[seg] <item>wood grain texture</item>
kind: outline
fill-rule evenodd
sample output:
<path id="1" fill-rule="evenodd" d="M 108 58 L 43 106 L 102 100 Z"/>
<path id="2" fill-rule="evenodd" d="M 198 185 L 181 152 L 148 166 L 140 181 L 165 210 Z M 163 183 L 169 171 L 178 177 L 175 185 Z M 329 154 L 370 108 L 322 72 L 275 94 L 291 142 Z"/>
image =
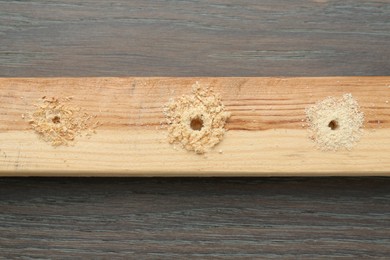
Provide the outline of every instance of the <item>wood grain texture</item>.
<path id="1" fill-rule="evenodd" d="M 1 175 L 80 175 L 95 176 L 174 175 L 189 176 L 216 175 L 220 176 L 267 175 L 388 175 L 390 171 L 390 77 L 337 77 L 333 78 L 66 78 L 0 79 L 0 87 L 3 91 L 0 97 L 3 108 L 0 118 L 0 138 L 2 155 L 1 162 Z M 220 144 L 204 156 L 176 148 L 167 142 L 167 131 L 164 127 L 163 106 L 172 98 L 191 93 L 193 84 L 198 81 L 202 86 L 212 86 L 216 92 L 220 93 L 227 109 L 233 114 L 225 126 L 229 130 Z M 359 144 L 350 151 L 326 152 L 317 150 L 308 136 L 308 129 L 304 126 L 305 108 L 329 96 L 341 96 L 345 93 L 351 93 L 358 100 L 365 117 L 365 134 Z M 40 139 L 30 128 L 29 121 L 21 117 L 32 112 L 42 96 L 60 98 L 73 97 L 72 103 L 80 107 L 102 124 L 95 135 L 90 138 L 78 138 L 74 146 L 54 148 Z"/>
<path id="2" fill-rule="evenodd" d="M 0 76 L 171 76 L 289 76 L 388 75 L 390 54 L 388 47 L 390 40 L 389 0 L 348 0 L 344 1 L 330 0 L 247 0 L 243 1 L 225 0 L 205 0 L 195 1 L 161 0 L 112 1 L 96 0 L 80 1 L 76 0 L 24 1 L 1 0 L 0 5 Z"/>
<path id="3" fill-rule="evenodd" d="M 211 178 L 183 179 L 179 178 L 151 179 L 125 178 L 23 179 L 0 178 L 0 241 L 1 255 L 6 259 L 24 256 L 32 258 L 81 259 L 260 259 L 387 259 L 390 253 L 390 227 L 389 178 L 277 178 L 230 178 Z"/>
<path id="4" fill-rule="evenodd" d="M 64 259 L 122 259 L 126 258 L 147 259 L 299 259 L 387 259 L 389 255 L 390 178 L 334 178 L 327 178 L 108 178 L 0 178 L 0 258 L 13 259 L 49 258 Z M 389 75 L 390 57 L 388 46 L 390 40 L 389 1 L 338 0 L 206 1 L 127 1 L 123 0 L 107 1 L 32 1 L 0 0 L 0 77 L 127 76 L 314 76 Z"/>

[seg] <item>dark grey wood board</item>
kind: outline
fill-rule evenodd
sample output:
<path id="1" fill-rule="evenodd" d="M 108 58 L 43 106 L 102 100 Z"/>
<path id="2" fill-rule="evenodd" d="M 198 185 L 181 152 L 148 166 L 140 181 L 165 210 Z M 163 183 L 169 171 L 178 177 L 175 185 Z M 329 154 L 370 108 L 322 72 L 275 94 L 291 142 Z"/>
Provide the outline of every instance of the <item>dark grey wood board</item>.
<path id="1" fill-rule="evenodd" d="M 0 182 L 0 239 L 1 255 L 7 259 L 23 255 L 33 258 L 78 258 L 97 259 L 130 258 L 135 259 L 152 258 L 156 259 L 223 258 L 231 259 L 280 258 L 305 258 L 309 259 L 346 257 L 351 258 L 387 258 L 390 254 L 390 213 L 389 178 L 191 178 L 116 178 L 46 178 L 21 179 L 4 177 Z"/>
<path id="2" fill-rule="evenodd" d="M 188 178 L 0 178 L 0 258 L 110 259 L 127 258 L 173 259 L 210 258 L 242 259 L 267 258 L 317 259 L 321 258 L 386 259 L 390 254 L 390 178 Z M 8 1 L 0 0 L 0 77 L 53 76 L 321 76 L 390 75 L 390 0 L 369 1 L 355 0 L 342 1 L 310 0 L 226 1 L 167 1 Z"/>
<path id="3" fill-rule="evenodd" d="M 390 36 L 390 0 L 341 0 L 246 0 L 242 1 L 222 0 L 147 0 L 119 1 L 85 0 L 16 1 L 0 0 L 0 76 L 168 76 L 291 76 L 388 75 L 390 54 L 389 48 Z"/>

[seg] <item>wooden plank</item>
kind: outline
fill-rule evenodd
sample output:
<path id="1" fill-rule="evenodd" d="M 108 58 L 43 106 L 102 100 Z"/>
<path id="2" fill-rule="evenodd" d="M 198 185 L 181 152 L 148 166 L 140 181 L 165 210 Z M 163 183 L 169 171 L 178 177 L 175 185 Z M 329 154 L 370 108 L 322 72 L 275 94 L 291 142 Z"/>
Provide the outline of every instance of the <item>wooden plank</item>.
<path id="1" fill-rule="evenodd" d="M 305 78 L 132 78 L 0 78 L 1 97 L 0 132 L 0 175 L 7 176 L 53 175 L 58 176 L 236 176 L 337 175 L 388 175 L 390 171 L 390 103 L 390 77 L 337 77 Z M 215 91 L 221 93 L 224 104 L 232 114 L 226 126 L 228 130 L 222 142 L 214 149 L 204 155 L 200 155 L 180 149 L 175 149 L 166 141 L 166 130 L 160 127 L 164 120 L 163 107 L 170 99 L 191 93 L 191 87 L 197 80 L 202 85 L 211 85 Z M 350 151 L 325 152 L 316 149 L 312 141 L 308 137 L 308 130 L 302 126 L 306 107 L 329 96 L 340 96 L 350 92 L 358 101 L 365 116 L 364 134 L 360 142 Z M 38 138 L 22 114 L 29 114 L 42 96 L 62 98 L 73 96 L 71 102 L 97 118 L 102 124 L 91 138 L 78 138 L 73 146 L 54 147 Z"/>
<path id="2" fill-rule="evenodd" d="M 86 178 L 0 178 L 0 207 L 1 257 L 7 259 L 29 258 L 44 259 L 49 258 L 60 259 L 171 259 L 298 259 L 387 259 L 389 255 L 390 211 L 389 194 L 390 178 L 383 177 L 335 178 L 289 178 Z"/>
<path id="3" fill-rule="evenodd" d="M 157 0 L 153 1 L 135 0 L 118 0 L 114 2 L 101 0 L 84 0 L 50 1 L 32 0 L 28 1 L 9 0 L 0 2 L 0 76 L 14 77 L 91 76 L 121 76 L 126 75 L 149 76 L 282 76 L 388 75 L 390 54 L 389 50 L 390 32 L 389 14 L 390 0 L 364 0 L 342 1 L 316 0 L 269 0 L 265 1 L 251 0 L 240 1 L 228 0 L 187 1 L 179 0 Z"/>

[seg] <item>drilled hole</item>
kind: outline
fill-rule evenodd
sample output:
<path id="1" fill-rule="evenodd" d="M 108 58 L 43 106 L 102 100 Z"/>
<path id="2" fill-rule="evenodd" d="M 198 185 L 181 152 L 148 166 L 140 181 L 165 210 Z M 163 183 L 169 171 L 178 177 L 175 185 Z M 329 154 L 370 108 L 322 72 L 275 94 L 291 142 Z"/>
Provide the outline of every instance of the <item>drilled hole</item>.
<path id="1" fill-rule="evenodd" d="M 329 122 L 328 127 L 332 129 L 330 130 L 335 130 L 339 128 L 339 125 L 337 121 L 335 120 L 333 120 Z"/>
<path id="2" fill-rule="evenodd" d="M 192 119 L 190 125 L 191 129 L 196 131 L 200 131 L 203 127 L 203 120 L 197 117 L 197 118 Z"/>
<path id="3" fill-rule="evenodd" d="M 52 118 L 52 122 L 55 124 L 61 123 L 60 122 L 60 117 L 59 116 L 55 116 Z"/>

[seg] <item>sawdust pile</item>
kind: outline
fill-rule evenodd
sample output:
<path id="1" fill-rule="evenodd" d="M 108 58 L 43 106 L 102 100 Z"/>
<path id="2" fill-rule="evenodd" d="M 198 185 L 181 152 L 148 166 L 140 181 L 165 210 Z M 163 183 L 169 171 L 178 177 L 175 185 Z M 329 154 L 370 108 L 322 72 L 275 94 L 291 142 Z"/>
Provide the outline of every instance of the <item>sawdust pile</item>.
<path id="1" fill-rule="evenodd" d="M 208 87 L 201 87 L 197 81 L 192 87 L 192 95 L 184 95 L 176 100 L 171 100 L 164 108 L 164 112 L 168 126 L 168 141 L 172 144 L 178 143 L 185 149 L 189 151 L 194 151 L 199 154 L 203 154 L 220 142 L 223 138 L 226 131 L 224 127 L 227 120 L 230 116 L 230 113 L 226 111 L 219 94 L 213 92 L 212 88 Z"/>
<path id="2" fill-rule="evenodd" d="M 310 136 L 315 142 L 318 148 L 325 151 L 335 151 L 344 148 L 349 150 L 360 140 L 362 133 L 362 128 L 364 120 L 364 115 L 361 111 L 357 101 L 353 98 L 352 94 L 344 94 L 341 98 L 329 97 L 306 109 L 307 121 L 310 131 Z"/>
<path id="3" fill-rule="evenodd" d="M 85 135 L 89 136 L 93 133 L 95 133 L 95 129 L 100 124 L 97 122 L 92 122 L 94 117 L 82 112 L 80 107 L 70 105 L 69 102 L 72 98 L 68 98 L 61 100 L 56 98 L 48 99 L 43 96 L 41 104 L 36 105 L 37 109 L 29 115 L 29 121 L 30 125 L 43 140 L 50 143 L 54 146 L 67 145 L 72 144 L 77 136 L 81 136 Z"/>

